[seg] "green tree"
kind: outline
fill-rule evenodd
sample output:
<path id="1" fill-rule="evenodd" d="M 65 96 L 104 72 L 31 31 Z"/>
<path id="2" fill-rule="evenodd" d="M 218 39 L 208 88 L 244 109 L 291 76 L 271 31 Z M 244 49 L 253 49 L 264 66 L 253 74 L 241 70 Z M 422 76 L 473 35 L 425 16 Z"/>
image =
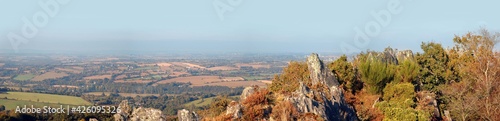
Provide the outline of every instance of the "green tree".
<path id="1" fill-rule="evenodd" d="M 421 54 L 417 54 L 417 62 L 420 66 L 421 67 L 420 76 L 420 83 L 419 83 L 423 89 L 432 91 L 436 91 L 438 85 L 447 83 L 446 78 L 447 65 L 449 61 L 448 56 L 446 52 L 443 48 L 441 44 L 440 44 L 432 42 L 428 43 L 422 43 L 421 47 L 425 53 Z"/>
<path id="2" fill-rule="evenodd" d="M 380 94 L 387 83 L 388 83 L 393 80 L 395 72 L 395 68 L 394 65 L 385 63 L 380 60 L 376 58 L 368 58 L 370 59 L 361 60 L 360 64 L 359 69 L 361 75 L 361 79 L 367 87 L 369 92 L 373 93 L 374 94 Z"/>
<path id="3" fill-rule="evenodd" d="M 407 82 L 411 83 L 417 78 L 420 71 L 420 67 L 419 66 L 415 61 L 411 60 L 404 60 L 404 61 L 400 63 L 397 67 L 397 69 L 394 81 L 397 82 Z"/>
<path id="4" fill-rule="evenodd" d="M 384 88 L 384 94 L 382 102 L 376 104 L 376 107 L 380 109 L 384 115 L 384 121 L 424 121 L 429 120 L 431 116 L 430 113 L 420 110 L 414 109 L 415 105 L 414 98 L 415 100 L 415 95 L 414 86 L 410 83 L 399 83 L 393 82 L 389 84 Z"/>
<path id="5" fill-rule="evenodd" d="M 328 65 L 329 69 L 334 73 L 336 77 L 338 77 L 339 84 L 346 90 L 351 91 L 349 92 L 354 92 L 354 83 L 356 83 L 355 80 L 355 70 L 352 64 L 347 60 L 347 56 L 344 55 L 340 57 L 340 58 L 333 62 Z"/>

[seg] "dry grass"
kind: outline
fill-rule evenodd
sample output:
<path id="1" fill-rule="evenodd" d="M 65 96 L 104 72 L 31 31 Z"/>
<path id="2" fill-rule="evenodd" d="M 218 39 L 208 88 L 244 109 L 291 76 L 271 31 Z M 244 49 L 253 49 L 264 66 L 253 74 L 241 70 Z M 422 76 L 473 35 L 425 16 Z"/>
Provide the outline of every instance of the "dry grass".
<path id="1" fill-rule="evenodd" d="M 61 78 L 69 75 L 63 72 L 59 73 L 55 72 L 48 72 L 46 73 L 45 73 L 41 75 L 37 76 L 32 79 L 32 81 L 42 81 L 48 79 L 54 79 Z"/>
<path id="2" fill-rule="evenodd" d="M 238 70 L 239 70 L 239 68 L 227 66 L 219 66 L 215 67 L 207 68 L 208 70 L 213 71 L 219 71 L 217 70 L 223 71 Z"/>
<path id="3" fill-rule="evenodd" d="M 86 80 L 104 80 L 106 78 L 111 79 L 112 75 L 110 74 L 107 74 L 103 75 L 98 75 L 90 76 L 83 78 Z"/>

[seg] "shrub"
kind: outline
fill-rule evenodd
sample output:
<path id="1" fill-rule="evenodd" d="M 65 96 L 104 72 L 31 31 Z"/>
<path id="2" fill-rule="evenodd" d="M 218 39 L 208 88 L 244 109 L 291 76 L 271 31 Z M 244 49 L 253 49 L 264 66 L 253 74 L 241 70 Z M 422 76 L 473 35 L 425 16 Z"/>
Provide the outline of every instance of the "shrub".
<path id="1" fill-rule="evenodd" d="M 369 92 L 373 94 L 380 94 L 384 88 L 386 84 L 393 80 L 394 74 L 395 72 L 394 65 L 390 64 L 388 64 L 378 59 L 374 58 L 371 59 L 363 60 L 362 59 L 359 68 L 361 76 L 361 80 L 367 85 L 368 89 Z"/>
<path id="2" fill-rule="evenodd" d="M 415 95 L 414 86 L 410 83 L 401 83 L 401 84 L 393 82 L 387 85 L 384 89 L 383 101 L 375 105 L 382 111 L 384 115 L 384 121 L 404 121 L 429 120 L 431 115 L 425 112 L 426 111 L 418 110 L 414 109 L 415 105 L 414 98 L 415 100 Z"/>
<path id="3" fill-rule="evenodd" d="M 262 119 L 267 116 L 265 114 L 266 107 L 269 103 L 271 99 L 270 100 L 270 94 L 269 90 L 265 89 L 262 89 L 247 97 L 242 103 L 245 108 L 243 110 L 243 120 L 257 120 Z"/>
<path id="4" fill-rule="evenodd" d="M 271 117 L 275 120 L 281 121 L 284 120 L 298 120 L 300 114 L 291 102 L 287 101 L 281 101 L 280 103 L 276 104 L 273 108 L 271 115 Z"/>
<path id="5" fill-rule="evenodd" d="M 344 55 L 340 57 L 340 58 L 333 62 L 328 65 L 328 66 L 338 79 L 340 85 L 346 90 L 353 92 L 354 88 L 355 74 L 356 74 L 354 68 L 350 62 L 348 62 L 347 58 L 348 57 Z"/>
<path id="6" fill-rule="evenodd" d="M 273 83 L 271 84 L 270 89 L 273 92 L 281 93 L 285 94 L 290 93 L 296 90 L 299 86 L 299 81 L 303 81 L 306 85 L 310 83 L 311 81 L 309 77 L 309 71 L 306 63 L 304 62 L 291 62 L 288 66 L 284 68 L 282 74 L 280 75 L 275 75 L 273 79 Z"/>
<path id="7" fill-rule="evenodd" d="M 224 112 L 231 101 L 231 100 L 224 96 L 217 96 L 217 97 L 213 99 L 213 101 L 210 106 L 209 111 L 210 111 L 208 116 L 213 117 L 218 116 Z"/>

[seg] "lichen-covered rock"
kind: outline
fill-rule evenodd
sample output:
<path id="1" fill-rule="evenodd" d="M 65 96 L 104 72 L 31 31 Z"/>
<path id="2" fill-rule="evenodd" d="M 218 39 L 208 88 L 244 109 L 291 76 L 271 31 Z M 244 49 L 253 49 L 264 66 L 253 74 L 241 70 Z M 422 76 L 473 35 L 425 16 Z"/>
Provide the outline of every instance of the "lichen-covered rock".
<path id="1" fill-rule="evenodd" d="M 335 76 L 333 76 L 333 73 L 326 68 L 323 63 L 319 58 L 318 54 L 312 53 L 307 59 L 308 69 L 310 72 L 310 76 L 312 83 L 312 85 L 321 84 L 325 84 L 329 86 L 338 86 L 339 84 Z"/>
<path id="2" fill-rule="evenodd" d="M 165 119 L 163 115 L 161 110 L 150 108 L 144 108 L 140 107 L 138 108 L 133 110 L 133 112 L 130 117 L 130 120 L 133 121 L 164 121 Z"/>
<path id="3" fill-rule="evenodd" d="M 129 116 L 132 112 L 132 107 L 130 107 L 128 100 L 124 100 L 119 104 L 118 108 L 120 109 L 120 112 L 119 112 L 114 115 L 115 121 L 127 121 L 127 120 Z"/>
<path id="4" fill-rule="evenodd" d="M 226 115 L 231 115 L 233 120 L 236 120 L 241 118 L 242 114 L 242 108 L 241 104 L 240 104 L 237 102 L 236 101 L 232 101 L 229 105 L 226 110 Z"/>
<path id="5" fill-rule="evenodd" d="M 240 96 L 240 100 L 244 100 L 249 96 L 256 92 L 256 91 L 258 87 L 259 86 L 249 86 L 251 87 L 247 87 L 243 90 L 241 95 Z"/>
<path id="6" fill-rule="evenodd" d="M 183 110 L 179 110 L 177 114 L 178 120 L 181 121 L 197 121 L 199 120 L 198 113 L 197 115 L 194 111 L 192 112 L 188 110 L 184 109 Z"/>
<path id="7" fill-rule="evenodd" d="M 408 59 L 413 59 L 414 57 L 414 55 L 412 51 L 410 50 L 405 50 L 397 52 L 397 55 L 396 56 L 399 62 L 401 62 Z"/>
<path id="8" fill-rule="evenodd" d="M 247 118 L 261 120 L 317 120 L 340 121 L 357 121 L 358 119 L 356 113 L 352 107 L 345 102 L 343 93 L 343 89 L 339 87 L 339 82 L 332 72 L 326 67 L 317 54 L 313 54 L 307 58 L 307 64 L 309 72 L 309 77 L 312 82 L 305 82 L 306 80 L 293 81 L 294 83 L 299 82 L 298 87 L 295 91 L 283 93 L 281 92 L 273 92 L 269 95 L 260 96 L 255 99 L 267 99 L 267 96 L 272 97 L 271 101 L 277 101 L 269 104 L 259 105 L 256 107 L 245 107 L 241 102 L 244 101 L 248 101 L 248 97 L 256 93 L 258 93 L 259 87 L 255 86 L 248 87 L 244 89 L 240 97 L 240 103 L 232 101 L 226 109 L 226 113 L 221 116 L 230 116 L 231 120 L 244 120 Z M 178 113 L 179 120 L 184 121 L 188 121 L 192 117 L 190 112 L 186 110 L 183 110 Z M 283 107 L 275 104 L 288 104 Z M 282 101 L 287 101 L 287 103 L 279 103 Z M 225 117 L 224 120 L 229 120 L 228 117 Z M 247 111 L 256 111 L 254 112 L 245 112 Z"/>
<path id="9" fill-rule="evenodd" d="M 353 108 L 345 102 L 342 88 L 339 88 L 337 79 L 333 75 L 333 73 L 326 68 L 323 63 L 319 58 L 317 54 L 313 54 L 307 58 L 307 62 L 310 73 L 310 77 L 312 81 L 312 85 L 322 85 L 330 87 L 322 91 L 311 89 L 302 82 L 300 82 L 299 88 L 294 92 L 293 92 L 292 96 L 285 98 L 289 101 L 294 104 L 297 109 L 300 113 L 311 113 L 316 115 L 320 117 L 325 120 L 330 120 L 334 121 L 341 120 L 346 120 L 351 121 L 358 120 L 357 116 Z"/>
<path id="10" fill-rule="evenodd" d="M 141 107 L 134 109 L 130 106 L 128 101 L 127 100 L 123 100 L 119 105 L 120 112 L 114 115 L 115 121 L 164 121 L 165 119 L 163 115 L 161 110 L 150 108 L 143 108 Z"/>

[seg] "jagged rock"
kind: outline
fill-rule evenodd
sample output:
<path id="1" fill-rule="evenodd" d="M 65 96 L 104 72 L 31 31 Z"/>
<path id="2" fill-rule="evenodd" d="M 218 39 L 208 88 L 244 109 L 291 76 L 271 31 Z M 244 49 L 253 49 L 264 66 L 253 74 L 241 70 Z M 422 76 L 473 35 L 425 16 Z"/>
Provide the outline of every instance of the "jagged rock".
<path id="1" fill-rule="evenodd" d="M 249 96 L 256 92 L 258 87 L 259 86 L 249 86 L 251 87 L 247 87 L 243 90 L 241 95 L 240 96 L 240 100 L 244 100 Z"/>
<path id="2" fill-rule="evenodd" d="M 409 59 L 413 59 L 414 57 L 414 55 L 412 51 L 411 50 L 407 50 L 399 51 L 397 49 L 387 48 L 381 53 L 373 52 L 369 52 L 368 54 L 368 58 L 372 60 L 375 59 L 379 59 L 383 61 L 384 62 L 395 64 L 398 64 L 403 61 Z"/>
<path id="3" fill-rule="evenodd" d="M 318 54 L 311 54 L 307 59 L 308 68 L 310 72 L 310 77 L 312 81 L 312 85 L 321 84 L 326 84 L 329 86 L 338 86 L 339 84 L 337 80 L 333 75 L 333 73 L 326 68 L 325 67 L 323 63 L 319 58 Z"/>
<path id="4" fill-rule="evenodd" d="M 144 108 L 140 107 L 138 108 L 133 110 L 133 112 L 130 116 L 130 120 L 133 121 L 163 121 L 166 119 L 163 116 L 162 111 L 157 109 L 149 108 Z"/>
<path id="5" fill-rule="evenodd" d="M 182 109 L 184 110 L 179 110 L 177 114 L 178 118 L 178 121 L 198 121 L 199 119 L 198 115 L 193 111 L 194 112 L 188 111 L 190 110 Z"/>
<path id="6" fill-rule="evenodd" d="M 318 117 L 329 121 L 357 121 L 358 119 L 353 107 L 345 103 L 343 92 L 343 89 L 339 87 L 339 82 L 332 72 L 328 69 L 320 59 L 318 55 L 313 53 L 312 55 L 307 58 L 307 63 L 310 75 L 311 82 L 306 84 L 303 80 L 299 80 L 299 88 L 290 94 L 277 94 L 273 96 L 281 96 L 276 100 L 288 101 L 297 109 L 297 113 L 309 115 L 301 118 L 300 120 L 317 120 Z M 231 115 L 233 120 L 242 120 L 243 112 L 247 107 L 242 106 L 241 103 L 231 102 L 231 104 L 227 107 L 225 115 Z M 244 89 L 240 97 L 240 101 L 244 101 L 249 96 L 255 93 L 260 88 L 256 86 L 252 86 Z M 186 110 L 178 111 L 179 120 L 184 121 L 189 121 L 193 117 L 190 112 Z M 257 108 L 262 109 L 264 116 L 269 116 L 273 111 L 273 105 L 265 105 Z M 271 117 L 262 117 L 267 119 L 261 119 L 264 120 L 276 120 Z M 277 114 L 281 117 L 288 117 L 289 114 Z M 313 114 L 311 118 L 311 114 Z"/>
<path id="7" fill-rule="evenodd" d="M 412 51 L 410 50 L 405 50 L 397 52 L 396 56 L 399 62 L 401 62 L 408 59 L 413 59 L 414 57 L 414 55 Z"/>
<path id="8" fill-rule="evenodd" d="M 294 91 L 292 96 L 285 99 L 289 101 L 294 104 L 298 111 L 302 113 L 312 113 L 326 120 L 344 120 L 353 121 L 358 119 L 353 107 L 345 103 L 342 88 L 337 87 L 339 84 L 337 80 L 329 70 L 325 67 L 323 63 L 319 58 L 317 54 L 313 54 L 307 58 L 307 62 L 310 73 L 310 77 L 312 81 L 312 85 L 319 84 L 327 84 L 324 86 L 331 86 L 325 91 L 318 91 L 311 89 L 302 82 L 300 82 L 299 87 L 295 92 Z M 316 98 L 320 98 L 322 100 L 317 100 Z M 315 98 L 314 96 L 320 96 Z"/>
<path id="9" fill-rule="evenodd" d="M 128 101 L 127 100 L 123 100 L 119 105 L 119 108 L 121 112 L 117 113 L 114 115 L 115 121 L 164 121 L 165 119 L 163 116 L 162 111 L 157 109 L 149 108 L 144 108 L 140 107 L 136 109 L 134 109 L 130 106 Z"/>
<path id="10" fill-rule="evenodd" d="M 234 101 L 233 100 L 227 108 L 226 111 L 226 115 L 232 115 L 233 118 L 231 119 L 235 120 L 240 119 L 242 115 L 242 108 L 241 104 L 237 103 L 239 102 Z"/>
<path id="11" fill-rule="evenodd" d="M 123 100 L 119 105 L 120 112 L 115 114 L 114 116 L 115 120 L 116 121 L 127 121 L 127 120 L 129 116 L 132 112 L 132 109 L 129 104 L 128 100 Z"/>

